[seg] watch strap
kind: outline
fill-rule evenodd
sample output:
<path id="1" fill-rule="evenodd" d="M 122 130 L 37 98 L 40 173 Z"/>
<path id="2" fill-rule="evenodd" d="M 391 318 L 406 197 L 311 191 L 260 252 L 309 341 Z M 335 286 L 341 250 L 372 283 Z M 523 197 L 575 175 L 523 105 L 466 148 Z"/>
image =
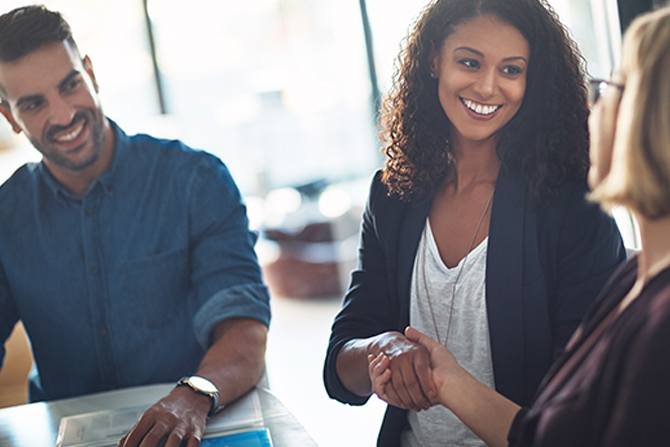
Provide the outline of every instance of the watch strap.
<path id="1" fill-rule="evenodd" d="M 211 406 L 207 416 L 210 417 L 216 413 L 219 409 L 220 395 L 215 385 L 210 381 L 200 376 L 184 376 L 178 381 L 176 386 L 187 386 L 197 393 L 204 395 L 210 398 L 211 402 Z M 207 389 L 198 386 L 193 383 L 192 378 L 196 378 L 199 381 L 207 383 Z"/>

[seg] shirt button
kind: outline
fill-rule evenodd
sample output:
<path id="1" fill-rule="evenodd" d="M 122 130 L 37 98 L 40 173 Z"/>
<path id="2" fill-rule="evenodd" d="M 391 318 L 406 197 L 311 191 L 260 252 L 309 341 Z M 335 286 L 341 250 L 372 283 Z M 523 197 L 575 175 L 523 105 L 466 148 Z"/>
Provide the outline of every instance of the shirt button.
<path id="1" fill-rule="evenodd" d="M 99 269 L 98 268 L 94 268 L 91 270 L 94 275 L 97 275 L 99 273 Z"/>
<path id="2" fill-rule="evenodd" d="M 103 328 L 99 330 L 99 334 L 103 337 L 106 337 L 108 333 L 108 331 L 104 328 Z"/>
<path id="3" fill-rule="evenodd" d="M 93 215 L 94 211 L 94 209 L 92 208 L 87 208 L 85 212 L 86 215 L 89 216 Z"/>

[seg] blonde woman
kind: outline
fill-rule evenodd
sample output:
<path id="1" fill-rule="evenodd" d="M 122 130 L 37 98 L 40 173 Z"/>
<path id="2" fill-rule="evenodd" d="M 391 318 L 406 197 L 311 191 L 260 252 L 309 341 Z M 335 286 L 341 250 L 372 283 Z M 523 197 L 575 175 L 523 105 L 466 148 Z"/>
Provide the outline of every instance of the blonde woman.
<path id="1" fill-rule="evenodd" d="M 431 354 L 432 376 L 438 387 L 438 402 L 447 407 L 490 446 L 651 446 L 670 445 L 670 379 L 670 188 L 670 7 L 640 17 L 631 25 L 624 40 L 622 67 L 609 81 L 596 81 L 594 86 L 602 95 L 590 118 L 592 166 L 589 175 L 593 198 L 606 208 L 616 205 L 627 206 L 639 221 L 643 250 L 619 269 L 602 292 L 597 305 L 591 310 L 545 378 L 531 406 L 523 409 L 482 384 L 463 369 L 447 349 L 410 327 L 406 330 L 407 337 L 424 345 Z M 380 354 L 369 365 L 375 391 L 382 396 L 391 375 L 387 358 Z"/>

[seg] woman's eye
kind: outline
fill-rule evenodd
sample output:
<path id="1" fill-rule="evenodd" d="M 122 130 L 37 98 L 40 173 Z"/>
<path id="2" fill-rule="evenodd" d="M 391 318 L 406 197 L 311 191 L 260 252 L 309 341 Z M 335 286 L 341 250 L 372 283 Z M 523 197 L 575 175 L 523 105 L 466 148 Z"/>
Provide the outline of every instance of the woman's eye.
<path id="1" fill-rule="evenodd" d="M 511 75 L 517 75 L 522 73 L 522 69 L 520 67 L 514 66 L 508 66 L 503 69 L 503 70 L 506 74 Z"/>
<path id="2" fill-rule="evenodd" d="M 478 61 L 473 59 L 465 59 L 460 61 L 459 62 L 459 63 L 469 68 L 479 68 L 479 66 L 480 66 Z"/>

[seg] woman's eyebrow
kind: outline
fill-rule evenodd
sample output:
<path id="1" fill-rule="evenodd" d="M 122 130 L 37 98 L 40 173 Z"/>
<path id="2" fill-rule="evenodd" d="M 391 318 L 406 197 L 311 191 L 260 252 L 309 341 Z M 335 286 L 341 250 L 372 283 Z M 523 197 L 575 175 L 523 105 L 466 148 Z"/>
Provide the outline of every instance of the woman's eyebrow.
<path id="1" fill-rule="evenodd" d="M 483 53 L 470 47 L 462 46 L 454 49 L 454 53 L 460 50 L 470 52 L 476 55 L 481 57 L 485 57 Z M 521 56 L 511 56 L 513 57 L 508 57 L 503 59 L 503 62 L 507 62 L 515 60 L 522 60 L 527 63 L 528 63 L 527 59 L 525 57 Z"/>
<path id="2" fill-rule="evenodd" d="M 484 54 L 482 53 L 481 52 L 469 47 L 461 46 L 463 47 L 458 47 L 454 49 L 454 52 L 461 50 L 464 50 L 475 54 L 481 57 L 484 57 Z"/>
<path id="3" fill-rule="evenodd" d="M 525 57 L 519 56 L 516 56 L 512 57 L 504 58 L 503 61 L 506 62 L 516 60 L 522 60 L 527 63 L 528 62 Z"/>

